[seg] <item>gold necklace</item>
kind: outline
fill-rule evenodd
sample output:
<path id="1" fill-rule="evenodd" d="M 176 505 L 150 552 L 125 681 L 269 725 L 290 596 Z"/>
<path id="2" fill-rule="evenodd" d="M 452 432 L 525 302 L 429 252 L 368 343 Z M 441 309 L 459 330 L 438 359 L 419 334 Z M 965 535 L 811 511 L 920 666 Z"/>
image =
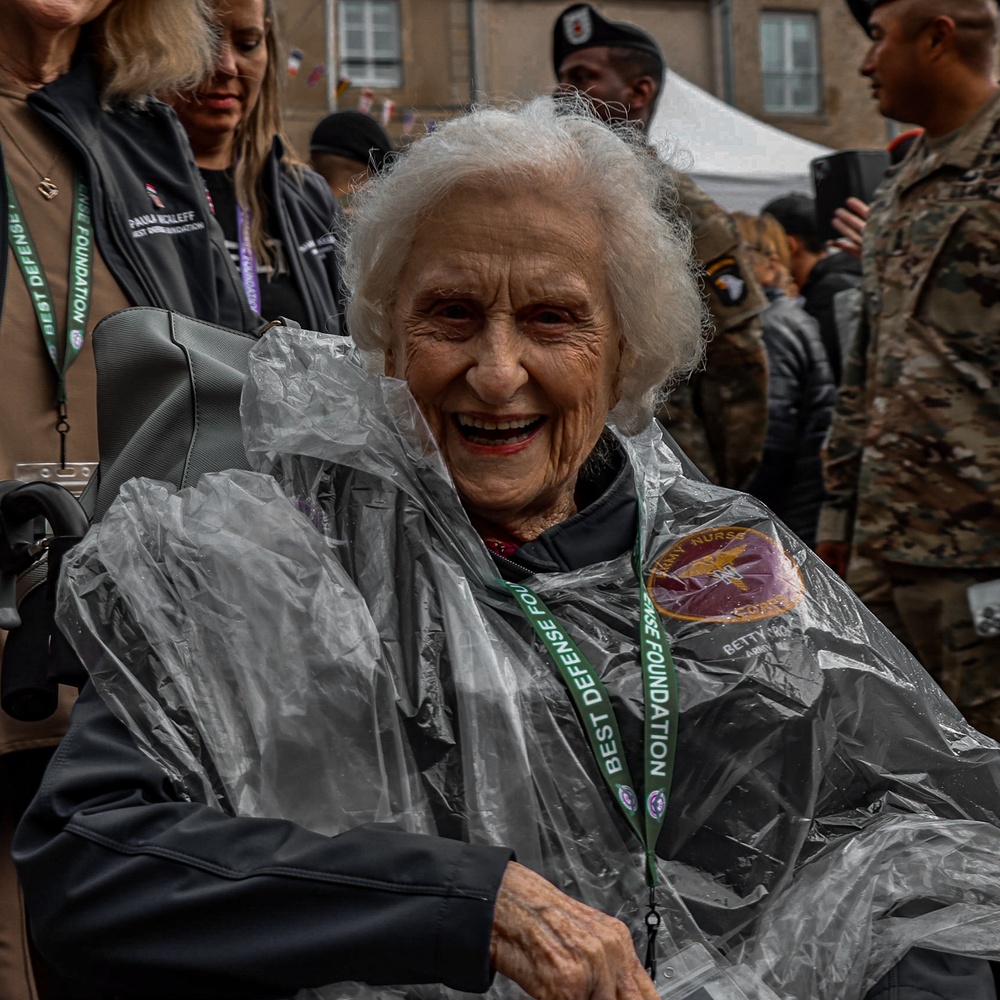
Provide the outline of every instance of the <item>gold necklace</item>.
<path id="1" fill-rule="evenodd" d="M 49 201 L 55 198 L 59 193 L 58 185 L 49 177 L 60 155 L 58 149 L 48 170 L 41 174 L 41 178 L 36 187 L 42 197 Z M 0 119 L 0 123 L 4 131 L 25 160 L 33 170 L 38 171 L 37 166 L 25 152 L 18 141 L 5 122 Z"/>

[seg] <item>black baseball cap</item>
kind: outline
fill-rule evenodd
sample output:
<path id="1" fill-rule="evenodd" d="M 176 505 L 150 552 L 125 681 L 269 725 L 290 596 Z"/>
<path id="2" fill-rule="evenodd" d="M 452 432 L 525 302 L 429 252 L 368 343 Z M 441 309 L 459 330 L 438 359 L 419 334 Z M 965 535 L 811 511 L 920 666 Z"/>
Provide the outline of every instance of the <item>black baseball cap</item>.
<path id="1" fill-rule="evenodd" d="M 395 149 L 384 129 L 370 115 L 354 110 L 333 112 L 321 120 L 314 129 L 309 142 L 310 152 L 329 153 L 372 166 L 376 171 L 380 169 L 385 159 Z"/>
<path id="2" fill-rule="evenodd" d="M 614 22 L 606 20 L 589 4 L 574 4 L 564 10 L 558 17 L 553 28 L 552 49 L 553 68 L 557 76 L 562 63 L 574 51 L 595 47 L 608 47 L 632 49 L 648 53 L 656 57 L 659 62 L 662 76 L 664 61 L 660 46 L 653 37 L 641 28 L 626 22 Z"/>

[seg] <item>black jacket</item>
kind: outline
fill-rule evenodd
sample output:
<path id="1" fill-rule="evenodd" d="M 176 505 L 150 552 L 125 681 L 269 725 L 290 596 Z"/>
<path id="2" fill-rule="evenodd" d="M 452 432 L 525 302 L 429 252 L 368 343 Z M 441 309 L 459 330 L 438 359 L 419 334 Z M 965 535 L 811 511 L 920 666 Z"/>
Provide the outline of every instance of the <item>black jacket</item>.
<path id="1" fill-rule="evenodd" d="M 818 514 L 824 497 L 820 451 L 832 417 L 836 388 L 816 322 L 779 290 L 767 289 L 770 305 L 763 315 L 763 333 L 769 368 L 768 425 L 763 458 L 747 491 L 765 503 L 810 546 L 815 546 Z"/>
<path id="2" fill-rule="evenodd" d="M 142 110 L 118 106 L 110 110 L 101 108 L 96 68 L 85 58 L 66 74 L 29 96 L 28 104 L 72 147 L 90 190 L 96 242 L 106 264 L 132 304 L 163 307 L 221 325 L 246 331 L 258 330 L 261 320 L 250 309 L 224 246 L 223 236 L 211 214 L 185 133 L 170 108 L 153 100 Z M 5 269 L 9 257 L 6 225 L 0 237 L 0 261 Z M 2 307 L 6 281 L 0 284 L 0 311 Z M 0 192 L 5 216 L 6 192 Z"/>
<path id="3" fill-rule="evenodd" d="M 280 820 L 228 816 L 202 803 L 184 801 L 164 772 L 137 749 L 130 735 L 88 683 L 74 709 L 69 731 L 48 768 L 37 802 L 18 830 L 16 856 L 28 889 L 30 919 L 45 958 L 58 973 L 69 969 L 93 991 L 139 998 L 265 998 L 291 995 L 301 988 L 345 980 L 364 980 L 374 984 L 443 982 L 459 990 L 484 991 L 490 983 L 489 950 L 495 896 L 511 853 L 505 849 L 401 832 L 388 825 L 366 825 L 331 838 Z"/>
<path id="4" fill-rule="evenodd" d="M 342 284 L 338 259 L 338 244 L 345 226 L 343 214 L 327 183 L 321 176 L 308 168 L 295 172 L 289 171 L 281 162 L 282 142 L 276 137 L 265 168 L 265 188 L 271 203 L 270 219 L 275 221 L 278 231 L 272 234 L 280 239 L 287 253 L 287 262 L 306 311 L 305 317 L 294 317 L 304 328 L 323 332 L 347 334 Z"/>
<path id="5" fill-rule="evenodd" d="M 860 286 L 862 270 L 861 262 L 850 254 L 841 252 L 831 254 L 817 261 L 800 291 L 803 298 L 805 311 L 819 322 L 820 334 L 833 374 L 835 384 L 839 384 L 842 371 L 842 358 L 841 343 L 837 328 L 834 309 L 834 297 L 838 292 Z"/>
<path id="6" fill-rule="evenodd" d="M 184 800 L 160 768 L 138 751 L 126 730 L 89 686 L 77 705 L 70 730 L 47 773 L 39 795 L 17 832 L 14 849 L 38 939 L 55 965 L 107 990 L 144 997 L 268 997 L 348 977 L 380 984 L 442 980 L 458 989 L 483 990 L 489 981 L 488 956 L 493 900 L 510 852 L 371 825 L 329 839 L 282 820 L 233 818 L 210 806 Z M 636 500 L 631 470 L 619 454 L 584 486 L 600 490 L 587 508 L 498 563 L 508 578 L 551 567 L 580 568 L 592 562 L 597 550 L 627 551 L 635 538 Z M 877 988 L 885 1000 L 921 1000 L 930 994 L 948 1000 L 995 1000 L 988 963 L 913 950 Z M 893 992 L 902 983 L 912 991 Z"/>

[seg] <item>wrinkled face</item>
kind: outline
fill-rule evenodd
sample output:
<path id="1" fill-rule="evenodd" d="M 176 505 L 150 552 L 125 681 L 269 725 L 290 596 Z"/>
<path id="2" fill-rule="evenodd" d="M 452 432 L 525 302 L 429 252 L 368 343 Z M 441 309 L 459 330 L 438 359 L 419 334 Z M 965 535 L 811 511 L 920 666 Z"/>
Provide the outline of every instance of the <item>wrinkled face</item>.
<path id="1" fill-rule="evenodd" d="M 873 40 L 859 72 L 871 81 L 873 95 L 878 102 L 880 112 L 885 116 L 900 121 L 914 121 L 913 114 L 918 115 L 923 92 L 922 74 L 918 58 L 918 39 L 911 36 L 899 14 L 900 7 L 892 2 L 875 8 L 870 17 L 868 27 Z"/>
<path id="2" fill-rule="evenodd" d="M 405 380 L 433 431 L 463 502 L 472 517 L 505 527 L 519 538 L 531 538 L 574 512 L 573 495 L 578 471 L 594 446 L 616 401 L 620 338 L 606 282 L 603 237 L 595 217 L 553 197 L 529 193 L 506 199 L 481 190 L 459 189 L 421 225 L 402 274 L 392 317 L 391 345 L 386 357 L 386 372 Z"/>
<path id="3" fill-rule="evenodd" d="M 266 37 L 270 25 L 265 16 L 265 0 L 216 0 L 216 19 L 219 29 L 219 45 L 215 71 L 194 90 L 177 96 L 170 101 L 188 133 L 194 150 L 214 147 L 221 136 L 234 135 L 238 126 L 251 112 L 257 103 L 268 64 Z"/>
<path id="4" fill-rule="evenodd" d="M 624 120 L 629 118 L 628 111 L 632 94 L 631 88 L 611 62 L 608 47 L 592 47 L 570 53 L 561 64 L 557 75 L 561 92 L 578 91 L 590 100 L 597 115 L 604 121 Z"/>

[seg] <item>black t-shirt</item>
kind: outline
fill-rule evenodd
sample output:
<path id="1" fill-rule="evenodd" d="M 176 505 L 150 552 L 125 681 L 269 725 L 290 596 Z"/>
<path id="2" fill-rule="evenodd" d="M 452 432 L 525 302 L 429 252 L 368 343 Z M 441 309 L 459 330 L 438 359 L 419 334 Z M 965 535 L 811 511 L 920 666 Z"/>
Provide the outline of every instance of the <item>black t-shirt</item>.
<path id="1" fill-rule="evenodd" d="M 272 271 L 265 262 L 258 260 L 257 267 L 260 295 L 260 313 L 267 320 L 286 317 L 307 326 L 308 322 L 304 301 L 286 264 L 289 252 L 275 235 L 277 230 L 270 212 L 265 222 L 265 230 L 280 252 L 276 254 L 277 269 Z M 223 231 L 227 249 L 239 271 L 240 263 L 237 206 L 232 169 L 218 170 L 200 168 L 214 209 L 215 215 Z"/>

